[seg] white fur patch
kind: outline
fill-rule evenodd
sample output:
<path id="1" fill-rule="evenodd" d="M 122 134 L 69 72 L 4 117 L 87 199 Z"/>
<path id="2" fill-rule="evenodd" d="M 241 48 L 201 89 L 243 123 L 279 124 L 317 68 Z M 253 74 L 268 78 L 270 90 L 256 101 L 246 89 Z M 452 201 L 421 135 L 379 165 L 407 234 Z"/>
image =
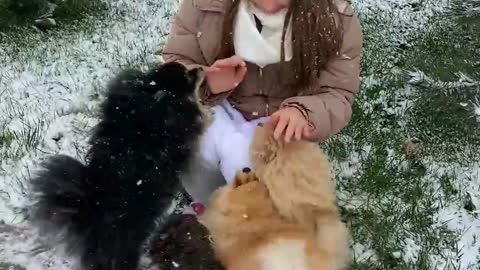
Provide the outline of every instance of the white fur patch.
<path id="1" fill-rule="evenodd" d="M 307 258 L 305 252 L 305 242 L 296 240 L 279 239 L 261 250 L 257 257 L 261 265 L 261 270 L 308 270 Z"/>

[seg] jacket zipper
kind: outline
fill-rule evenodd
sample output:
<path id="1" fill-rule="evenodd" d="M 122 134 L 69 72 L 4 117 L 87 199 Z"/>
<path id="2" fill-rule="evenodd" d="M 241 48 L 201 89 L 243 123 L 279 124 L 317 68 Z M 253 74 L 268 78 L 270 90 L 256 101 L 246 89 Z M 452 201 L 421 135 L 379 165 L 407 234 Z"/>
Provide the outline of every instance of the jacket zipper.
<path id="1" fill-rule="evenodd" d="M 263 70 L 260 66 L 259 68 L 259 77 L 258 81 L 260 86 L 260 94 L 262 95 L 264 94 L 263 83 Z"/>
<path id="2" fill-rule="evenodd" d="M 265 116 L 269 116 L 269 103 L 268 97 L 265 93 L 263 87 L 264 86 L 263 79 L 263 68 L 259 67 L 259 82 L 261 85 L 260 90 L 260 94 L 264 96 L 265 102 Z"/>

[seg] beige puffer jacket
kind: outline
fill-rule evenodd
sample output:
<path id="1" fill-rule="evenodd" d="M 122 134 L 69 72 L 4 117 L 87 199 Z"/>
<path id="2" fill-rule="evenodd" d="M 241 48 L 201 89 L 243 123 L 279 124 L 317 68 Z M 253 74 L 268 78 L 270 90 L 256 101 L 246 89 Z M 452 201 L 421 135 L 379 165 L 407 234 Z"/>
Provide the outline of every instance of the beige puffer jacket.
<path id="1" fill-rule="evenodd" d="M 279 76 L 283 65 L 289 66 L 289 62 L 268 65 L 262 68 L 252 63 L 247 63 L 248 70 L 243 82 L 232 91 L 218 95 L 212 95 L 206 87 L 202 97 L 207 104 L 214 105 L 225 98 L 249 120 L 270 115 L 279 109 L 290 104 L 299 104 L 306 109 L 309 120 L 314 128 L 312 140 L 324 140 L 337 133 L 347 125 L 351 117 L 354 98 L 360 84 L 360 58 L 362 47 L 362 32 L 359 21 L 349 4 L 343 0 L 337 0 L 339 12 L 338 17 L 343 20 L 345 30 L 341 51 L 338 57 L 330 61 L 327 67 L 321 74 L 318 80 L 305 89 L 298 89 L 293 86 L 293 71 L 291 77 Z M 225 13 L 229 9 L 232 0 L 182 0 L 181 6 L 174 20 L 167 43 L 163 51 L 163 56 L 166 61 L 176 61 L 185 65 L 189 68 L 212 65 L 215 61 L 220 48 L 223 21 Z"/>

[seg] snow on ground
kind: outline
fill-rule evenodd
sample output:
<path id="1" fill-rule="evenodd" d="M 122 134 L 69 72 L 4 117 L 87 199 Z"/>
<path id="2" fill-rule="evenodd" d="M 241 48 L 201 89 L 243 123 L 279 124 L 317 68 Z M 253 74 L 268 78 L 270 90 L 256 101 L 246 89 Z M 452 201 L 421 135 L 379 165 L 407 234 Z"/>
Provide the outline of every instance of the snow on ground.
<path id="1" fill-rule="evenodd" d="M 467 164 L 459 162 L 440 162 L 436 161 L 430 157 L 426 157 L 424 161 L 427 165 L 427 174 L 425 178 L 434 190 L 441 190 L 441 180 L 443 176 L 451 181 L 452 189 L 459 193 L 453 198 L 447 198 L 445 192 L 438 197 L 436 202 L 439 206 L 439 210 L 434 217 L 436 228 L 446 228 L 457 233 L 458 237 L 456 246 L 456 250 L 446 251 L 443 258 L 440 258 L 436 255 L 432 255 L 432 265 L 436 264 L 447 269 L 471 269 L 480 265 L 480 220 L 478 215 L 480 214 L 480 162 L 477 160 L 473 160 Z M 428 88 L 435 89 L 449 93 L 457 91 L 463 91 L 468 88 L 475 89 L 480 93 L 480 81 L 471 78 L 463 73 L 458 73 L 458 81 L 444 82 L 432 79 L 420 71 L 410 72 L 410 79 L 409 83 L 413 85 L 420 85 L 423 89 Z M 476 117 L 476 99 L 471 104 L 467 103 L 460 103 L 459 105 L 469 111 L 472 117 Z M 479 152 L 478 146 L 475 146 Z"/>
<path id="2" fill-rule="evenodd" d="M 389 43 L 401 43 L 408 44 L 408 36 L 419 31 L 423 31 L 428 28 L 433 17 L 440 12 L 444 11 L 448 8 L 449 0 L 439 0 L 435 1 L 429 0 L 356 0 L 351 1 L 361 18 L 376 17 L 381 16 L 384 25 L 389 27 L 380 27 L 377 29 L 385 38 L 384 42 Z"/>
<path id="3" fill-rule="evenodd" d="M 1 63 L 8 63 L 0 68 L 1 81 L 0 96 L 0 126 L 14 137 L 12 144 L 2 148 L 2 156 L 13 157 L 1 160 L 1 173 L 0 190 L 8 192 L 15 187 L 12 183 L 14 178 L 25 176 L 28 168 L 49 153 L 63 152 L 68 154 L 77 155 L 77 149 L 73 145 L 85 146 L 85 137 L 89 130 L 95 123 L 95 113 L 100 100 L 99 95 L 106 84 L 118 70 L 120 66 L 132 63 L 141 64 L 146 57 L 156 60 L 153 53 L 162 46 L 168 26 L 168 17 L 164 16 L 176 8 L 176 1 L 165 0 L 163 1 L 115 1 L 112 8 L 111 22 L 98 22 L 93 33 L 69 33 L 62 39 L 53 38 L 22 51 L 15 52 L 15 47 L 10 44 L 2 44 Z M 14 218 L 13 207 L 23 205 L 24 200 L 12 197 L 9 202 L 0 204 L 0 212 L 3 220 L 10 223 Z M 38 147 L 33 143 L 14 139 L 33 132 L 31 127 L 38 127 L 37 132 L 31 136 L 38 136 Z M 21 151 L 20 159 L 14 158 L 17 150 Z M 119 13 L 125 14 L 121 17 L 114 15 Z"/>
<path id="4" fill-rule="evenodd" d="M 124 65 L 141 65 L 160 60 L 153 53 L 161 48 L 168 30 L 169 19 L 178 5 L 176 0 L 117 0 L 111 2 L 110 14 L 103 20 L 95 21 L 94 31 L 61 32 L 46 40 L 40 38 L 40 34 L 31 34 L 29 47 L 14 47 L 14 40 L 0 45 L 0 108 L 0 134 L 8 134 L 8 143 L 0 146 L 0 218 L 9 226 L 0 226 L 0 261 L 22 265 L 28 270 L 45 269 L 71 269 L 72 259 L 63 257 L 60 250 L 53 250 L 33 255 L 30 250 L 37 246 L 35 232 L 23 218 L 22 211 L 29 201 L 25 191 L 25 180 L 48 154 L 63 153 L 83 158 L 89 131 L 97 121 L 96 112 L 105 83 Z M 353 4 L 363 20 L 369 22 L 371 17 L 382 18 L 382 27 L 377 28 L 387 43 L 407 43 L 412 34 L 429 29 L 434 13 L 448 9 L 449 0 L 354 0 Z M 436 216 L 436 226 L 464 233 L 459 237 L 458 250 L 462 255 L 458 269 L 466 269 L 467 265 L 478 260 L 480 244 L 477 240 L 480 236 L 480 222 L 464 210 L 461 202 L 446 202 Z M 371 145 L 363 145 L 360 152 L 351 151 L 346 160 L 334 161 L 341 181 L 347 181 L 361 173 L 361 165 L 371 154 Z M 480 209 L 480 174 L 478 167 L 457 167 L 457 184 L 462 192 L 471 194 L 473 203 Z M 393 256 L 408 261 L 417 260 L 419 252 L 419 244 L 416 239 L 407 238 L 401 251 L 394 252 Z M 369 242 L 354 244 L 354 252 L 358 261 L 379 259 Z M 432 268 L 451 269 L 444 254 L 431 254 Z M 362 88 L 367 89 L 381 82 L 382 75 L 368 74 L 363 79 Z M 360 196 L 344 198 L 352 194 L 339 193 L 339 200 L 350 200 L 350 207 L 360 207 L 367 198 Z M 439 168 L 445 171 L 446 165 L 430 162 L 428 178 L 434 187 L 437 183 L 435 173 Z M 383 97 L 362 104 L 363 110 L 369 110 L 377 104 L 387 103 Z M 401 115 L 406 105 L 402 103 L 390 113 Z M 457 262 L 457 253 L 453 252 L 447 258 Z M 426 75 L 418 71 L 413 78 L 419 78 Z M 467 104 L 478 110 L 480 103 Z M 345 138 L 345 145 L 356 143 Z M 409 87 L 402 89 L 408 97 Z M 464 83 L 469 77 L 462 77 Z M 434 85 L 434 80 L 426 81 Z"/>
<path id="5" fill-rule="evenodd" d="M 111 1 L 111 11 L 106 20 L 95 22 L 94 32 L 61 33 L 47 40 L 43 40 L 34 34 L 30 38 L 34 44 L 29 48 L 17 48 L 12 42 L 0 44 L 0 93 L 0 132 L 9 134 L 8 139 L 9 143 L 0 149 L 0 219 L 9 224 L 15 224 L 21 233 L 15 234 L 0 231 L 0 262 L 9 262 L 25 266 L 28 270 L 41 269 L 72 269 L 65 265 L 61 256 L 50 253 L 48 259 L 44 253 L 34 259 L 30 258 L 29 250 L 33 245 L 33 233 L 18 211 L 29 203 L 25 191 L 25 180 L 35 169 L 39 162 L 49 154 L 59 152 L 82 158 L 88 137 L 88 132 L 95 124 L 97 120 L 95 113 L 100 100 L 101 92 L 105 85 L 118 70 L 120 66 L 132 64 L 144 64 L 159 60 L 154 54 L 162 45 L 169 28 L 169 15 L 174 12 L 178 3 L 174 0 L 162 0 L 158 1 L 144 0 L 132 1 Z"/>
<path id="6" fill-rule="evenodd" d="M 454 232 L 458 235 L 456 250 L 449 250 L 446 246 L 441 254 L 430 254 L 430 269 L 476 269 L 480 263 L 480 224 L 478 216 L 480 207 L 480 161 L 473 161 L 469 164 L 446 163 L 442 164 L 433 161 L 427 156 L 423 161 L 427 166 L 427 175 L 423 178 L 430 183 L 433 189 L 439 190 L 440 177 L 446 175 L 453 180 L 453 184 L 459 192 L 457 199 L 449 200 L 439 196 L 437 203 L 441 205 L 438 212 L 434 217 L 436 228 L 446 228 Z M 409 36 L 419 31 L 432 30 L 431 21 L 433 14 L 440 12 L 448 12 L 450 1 L 427 1 L 367 0 L 365 1 L 353 1 L 364 18 L 371 16 L 384 16 L 378 12 L 387 12 L 391 17 L 387 16 L 388 26 L 378 31 L 383 31 L 382 36 L 391 38 L 388 42 L 408 42 Z M 462 73 L 458 73 L 458 81 L 444 82 L 430 78 L 420 70 L 408 71 L 411 79 L 408 83 L 413 86 L 421 84 L 423 88 L 428 88 L 449 91 L 461 91 L 466 88 L 476 89 L 480 92 L 480 82 Z M 412 89 L 408 86 L 402 89 L 398 89 L 398 96 L 408 97 L 403 100 L 398 100 L 393 108 L 386 106 L 401 122 L 404 117 L 404 112 L 411 102 L 408 98 Z M 419 246 L 411 239 L 404 247 L 403 259 L 416 258 L 420 250 Z M 478 99 L 461 105 L 471 112 L 472 117 L 480 118 Z M 368 89 L 380 80 L 373 73 L 362 79 L 362 87 Z M 382 103 L 385 98 L 381 95 L 377 100 L 370 100 L 361 105 L 366 109 L 371 108 L 377 103 Z M 469 202 L 473 205 L 474 211 L 466 211 L 465 206 L 465 198 L 469 198 Z M 401 169 L 402 163 L 396 166 Z"/>
<path id="7" fill-rule="evenodd" d="M 429 173 L 427 177 L 431 181 L 433 186 L 439 187 L 439 179 L 447 175 L 451 178 L 456 180 L 454 189 L 459 190 L 461 198 L 467 198 L 468 200 L 464 199 L 443 205 L 435 216 L 436 226 L 440 227 L 445 227 L 452 231 L 458 232 L 459 238 L 457 244 L 457 250 L 448 257 L 443 259 L 433 258 L 433 261 L 444 264 L 449 262 L 457 269 L 465 269 L 479 264 L 480 260 L 480 220 L 478 216 L 480 213 L 480 163 L 474 163 L 470 166 L 464 166 L 448 164 L 440 164 L 436 162 L 431 162 L 428 171 Z M 470 202 L 474 207 L 473 211 L 467 211 L 464 206 Z"/>

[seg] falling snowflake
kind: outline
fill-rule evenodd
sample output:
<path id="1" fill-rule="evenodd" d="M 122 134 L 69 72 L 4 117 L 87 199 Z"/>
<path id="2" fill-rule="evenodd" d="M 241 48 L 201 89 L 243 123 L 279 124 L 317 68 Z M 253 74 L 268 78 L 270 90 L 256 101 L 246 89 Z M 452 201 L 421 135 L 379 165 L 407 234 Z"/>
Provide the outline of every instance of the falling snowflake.
<path id="1" fill-rule="evenodd" d="M 477 121 L 480 122 L 480 102 L 477 98 L 474 103 L 473 101 L 473 116 L 476 117 Z"/>
<path id="2" fill-rule="evenodd" d="M 140 180 L 136 183 L 138 187 L 139 186 L 142 184 L 142 180 Z"/>

